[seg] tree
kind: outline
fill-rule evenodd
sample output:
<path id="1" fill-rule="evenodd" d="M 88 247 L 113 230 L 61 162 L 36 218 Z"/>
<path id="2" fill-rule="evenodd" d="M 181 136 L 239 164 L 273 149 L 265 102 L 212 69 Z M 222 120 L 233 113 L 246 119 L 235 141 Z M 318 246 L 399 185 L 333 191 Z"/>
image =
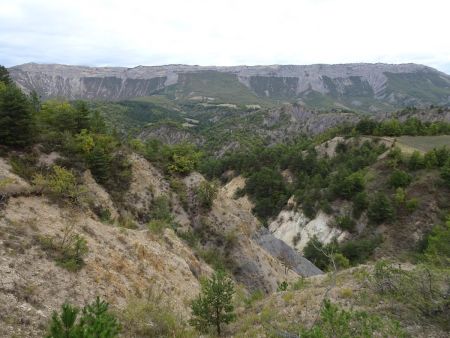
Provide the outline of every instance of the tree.
<path id="1" fill-rule="evenodd" d="M 394 208 L 390 199 L 386 195 L 382 193 L 378 193 L 374 198 L 369 205 L 368 212 L 368 217 L 370 221 L 376 224 L 379 224 L 385 221 L 393 220 L 394 216 Z"/>
<path id="2" fill-rule="evenodd" d="M 77 322 L 79 312 L 78 308 L 66 303 L 62 305 L 62 310 L 61 314 L 54 312 L 51 320 L 46 338 L 110 338 L 117 337 L 120 331 L 120 325 L 113 315 L 108 310 L 108 303 L 101 301 L 98 296 L 93 303 L 87 305 L 82 309 L 81 316 Z"/>
<path id="3" fill-rule="evenodd" d="M 6 85 L 12 84 L 12 81 L 9 75 L 9 73 L 7 69 L 4 66 L 0 65 L 0 82 L 2 82 Z"/>
<path id="4" fill-rule="evenodd" d="M 219 336 L 221 333 L 221 325 L 229 323 L 235 320 L 234 307 L 232 303 L 232 298 L 235 291 L 233 281 L 222 271 L 220 270 L 215 272 L 211 279 L 206 279 L 201 282 L 201 294 L 191 303 L 193 318 L 189 321 L 191 325 L 204 332 L 209 326 L 215 326 Z"/>
<path id="5" fill-rule="evenodd" d="M 5 85 L 0 81 L 1 86 L 0 87 L 0 144 L 11 146 L 23 147 L 28 145 L 31 143 L 32 137 L 33 123 L 30 103 L 27 97 L 19 88 L 14 85 Z"/>

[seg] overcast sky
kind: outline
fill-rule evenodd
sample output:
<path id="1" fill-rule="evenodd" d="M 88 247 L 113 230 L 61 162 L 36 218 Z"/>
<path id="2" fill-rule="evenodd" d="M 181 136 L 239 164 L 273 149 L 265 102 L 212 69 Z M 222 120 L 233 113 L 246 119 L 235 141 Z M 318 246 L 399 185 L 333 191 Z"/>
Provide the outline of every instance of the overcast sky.
<path id="1" fill-rule="evenodd" d="M 9 66 L 30 62 L 75 64 L 97 66 L 118 66 L 155 65 L 177 63 L 207 65 L 303 64 L 324 63 L 371 62 L 403 63 L 410 62 L 426 64 L 450 74 L 450 0 L 230 0 L 16 0 L 0 0 L 0 63 Z"/>

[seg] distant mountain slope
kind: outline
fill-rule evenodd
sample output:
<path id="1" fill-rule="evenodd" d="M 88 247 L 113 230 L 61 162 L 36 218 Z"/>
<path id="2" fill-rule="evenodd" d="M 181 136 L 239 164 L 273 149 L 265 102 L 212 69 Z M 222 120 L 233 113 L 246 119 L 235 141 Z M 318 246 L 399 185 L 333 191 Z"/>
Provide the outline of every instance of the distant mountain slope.
<path id="1" fill-rule="evenodd" d="M 116 100 L 147 96 L 159 93 L 176 100 L 268 105 L 281 102 L 299 102 L 310 108 L 323 109 L 341 108 L 367 112 L 390 111 L 403 106 L 450 105 L 450 76 L 427 66 L 412 64 L 364 64 L 306 65 L 238 66 L 227 67 L 178 65 L 154 66 L 139 66 L 134 68 L 114 67 L 92 67 L 57 65 L 45 65 L 30 63 L 9 68 L 10 74 L 19 86 L 28 91 L 34 90 L 45 99 L 59 97 L 74 99 Z"/>

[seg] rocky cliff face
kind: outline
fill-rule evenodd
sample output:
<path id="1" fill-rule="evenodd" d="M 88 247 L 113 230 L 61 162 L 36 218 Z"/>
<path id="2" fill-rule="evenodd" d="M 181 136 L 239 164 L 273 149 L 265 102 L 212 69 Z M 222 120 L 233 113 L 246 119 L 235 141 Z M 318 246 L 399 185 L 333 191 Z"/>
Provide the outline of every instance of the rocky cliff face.
<path id="1" fill-rule="evenodd" d="M 236 94 L 248 90 L 246 99 L 250 98 L 257 103 L 257 98 L 276 100 L 300 101 L 308 105 L 321 108 L 337 107 L 376 111 L 399 106 L 427 104 L 450 104 L 450 76 L 429 67 L 413 64 L 351 64 L 329 65 L 294 65 L 209 67 L 182 65 L 152 66 L 139 66 L 134 68 L 112 67 L 90 67 L 59 65 L 43 65 L 30 63 L 9 68 L 12 77 L 20 87 L 28 91 L 34 90 L 44 98 L 64 97 L 70 99 L 82 98 L 91 99 L 114 100 L 151 95 L 156 92 L 175 86 L 177 90 L 177 97 L 191 97 L 205 96 L 215 100 L 215 94 L 212 90 L 228 92 L 233 88 L 236 92 L 226 98 L 230 101 L 243 99 Z M 208 81 L 213 81 L 213 85 L 209 86 Z"/>

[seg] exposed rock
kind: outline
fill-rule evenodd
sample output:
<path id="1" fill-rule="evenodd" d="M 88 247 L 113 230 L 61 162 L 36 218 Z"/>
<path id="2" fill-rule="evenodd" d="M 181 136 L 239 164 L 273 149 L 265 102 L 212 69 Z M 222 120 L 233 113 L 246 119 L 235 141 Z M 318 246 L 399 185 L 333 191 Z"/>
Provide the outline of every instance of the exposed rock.
<path id="1" fill-rule="evenodd" d="M 182 87 L 186 81 L 187 74 L 224 73 L 235 76 L 236 88 L 243 85 L 254 95 L 267 98 L 307 101 L 316 100 L 315 104 L 324 108 L 332 102 L 335 107 L 359 109 L 369 111 L 382 111 L 397 106 L 405 106 L 429 104 L 448 104 L 450 93 L 450 77 L 430 67 L 413 64 L 349 64 L 327 65 L 322 64 L 312 65 L 291 65 L 210 67 L 182 65 L 150 66 L 139 66 L 134 68 L 114 67 L 91 67 L 56 65 L 43 65 L 30 63 L 10 68 L 9 72 L 19 86 L 28 91 L 34 90 L 44 98 L 64 97 L 68 99 L 100 99 L 115 100 L 149 95 L 175 84 Z M 400 86 L 390 85 L 391 81 L 404 82 L 416 81 L 423 87 L 423 93 L 406 90 Z M 436 95 L 432 91 L 437 85 L 442 91 L 442 95 Z M 205 96 L 194 95 L 191 99 L 197 97 L 203 101 Z"/>
<path id="2" fill-rule="evenodd" d="M 302 212 L 292 209 L 290 210 L 283 210 L 269 226 L 270 232 L 277 238 L 301 252 L 312 237 L 316 236 L 321 243 L 326 244 L 330 243 L 335 237 L 339 242 L 349 237 L 348 233 L 339 229 L 328 225 L 331 219 L 331 217 L 320 211 L 313 220 L 308 219 Z"/>

